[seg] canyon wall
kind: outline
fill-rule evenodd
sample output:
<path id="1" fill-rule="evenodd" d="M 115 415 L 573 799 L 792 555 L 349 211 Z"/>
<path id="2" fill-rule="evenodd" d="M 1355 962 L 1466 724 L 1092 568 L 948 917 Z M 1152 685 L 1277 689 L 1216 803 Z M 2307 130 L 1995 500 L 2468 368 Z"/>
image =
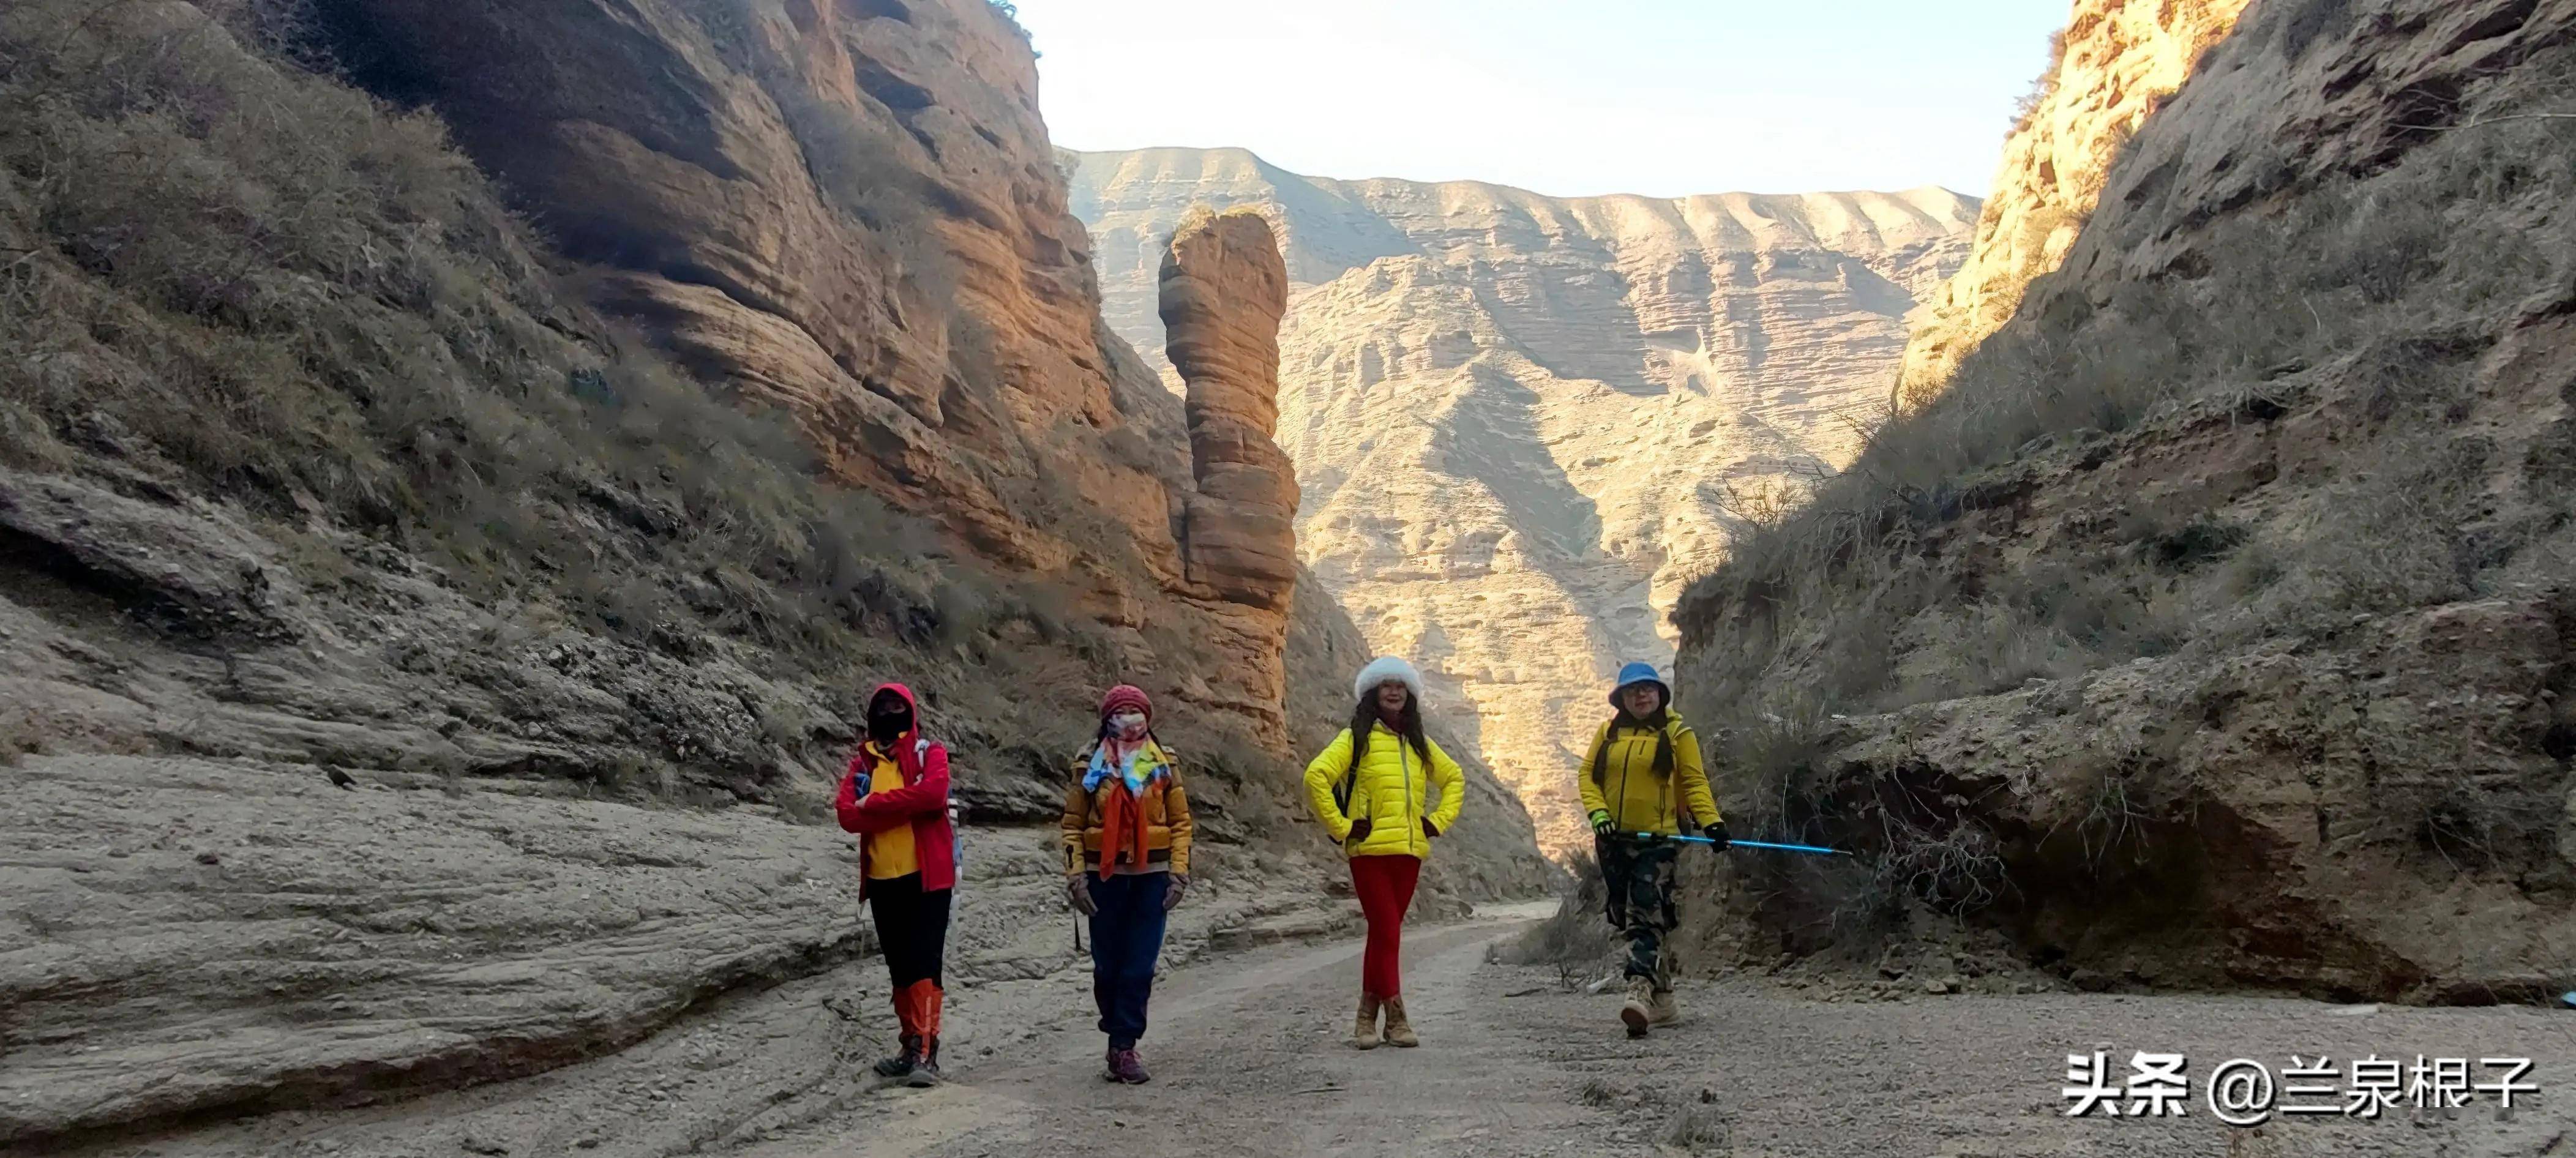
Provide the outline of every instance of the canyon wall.
<path id="1" fill-rule="evenodd" d="M 1485 184 L 1323 180 L 1286 173 L 1239 149 L 1070 153 L 1071 205 L 1095 236 L 1106 318 L 1141 349 L 1156 345 L 1155 274 L 1165 240 L 1193 205 L 1258 212 L 1280 236 L 1291 291 L 1280 339 L 1280 437 L 1302 485 L 1296 532 L 1302 557 L 1379 648 L 1413 656 L 1439 691 L 1475 705 L 1479 745 L 1539 818 L 1543 843 L 1561 852 L 1585 844 L 1570 771 L 1603 711 L 1604 683 L 1624 660 L 1671 661 L 1665 613 L 1683 583 L 1722 558 L 1729 525 L 1786 479 L 1848 460 L 1906 340 L 1905 315 L 1962 260 L 1977 202 L 1946 192 L 1558 199 Z"/>
<path id="2" fill-rule="evenodd" d="M 1293 482 L 1257 468 L 1271 381 L 1229 376 L 1189 408 L 1100 319 L 1090 259 L 1035 110 L 1032 51 L 999 9 L 980 0 L 383 2 L 291 6 L 22 0 L 0 14 L 0 425 L 0 757 L 22 801 L 0 825 L 0 1053 L 0 1146 L 41 1146 L 240 1113 L 369 1102 L 532 1073 L 630 1047 L 730 992 L 828 972 L 815 1080 L 845 1090 L 887 1021 L 850 844 L 826 806 L 873 684 L 906 680 L 953 756 L 966 866 L 948 968 L 962 988 L 1086 967 L 1067 940 L 1053 818 L 1102 689 L 1123 678 L 1150 688 L 1201 809 L 1199 871 L 1173 950 L 1344 927 L 1340 857 L 1303 818 L 1292 751 L 1345 717 L 1357 635 L 1280 541 Z M 1546 886 L 1526 814 L 1471 761 L 1472 806 L 1425 876 L 1424 913 Z M 1277 306 L 1246 309 L 1229 259 L 1210 321 L 1255 345 Z"/>
<path id="3" fill-rule="evenodd" d="M 932 523 L 993 568 L 1062 581 L 1085 613 L 1117 634 L 1125 658 L 1182 701 L 1234 713 L 1271 743 L 1283 736 L 1277 689 L 1241 683 L 1263 657 L 1196 637 L 1194 611 L 1155 608 L 1194 595 L 1181 559 L 1191 462 L 1185 457 L 1118 452 L 1122 431 L 1168 446 L 1173 416 L 1101 326 L 1085 231 L 1071 216 L 1036 107 L 1035 63 L 1019 30 L 977 0 L 723 6 L 462 3 L 370 0 L 342 8 L 330 28 L 355 77 L 390 95 L 430 106 L 586 274 L 593 301 L 644 330 L 701 376 L 783 409 L 814 439 L 828 472 Z M 1140 629 L 1151 618 L 1194 639 L 1176 655 L 1146 643 Z"/>
<path id="4" fill-rule="evenodd" d="M 1683 706 L 1727 731 L 1725 793 L 1748 829 L 1856 849 L 1850 866 L 1739 862 L 1724 913 L 1702 912 L 1702 962 L 1861 961 L 1920 942 L 1948 969 L 1952 949 L 1998 942 L 2081 986 L 2266 987 L 2339 998 L 2492 1004 L 2554 999 L 2576 943 L 2576 457 L 2575 130 L 2576 4 L 2527 0 L 2266 0 L 2253 5 L 2107 164 L 2080 228 L 1955 361 L 1940 388 L 1879 432 L 1850 468 L 1687 593 L 1679 608 Z M 2142 43 L 2117 7 L 2082 3 L 2059 94 Z M 2137 108 L 2101 100 L 2087 122 L 2025 128 L 2009 155 L 2027 157 L 2036 133 L 2080 140 L 2126 135 Z M 2027 268 L 2022 243 L 1983 229 L 1971 269 Z M 2216 28 L 2240 6 L 2164 4 L 2159 28 Z"/>
<path id="5" fill-rule="evenodd" d="M 1905 351 L 1895 395 L 1898 406 L 1918 405 L 1940 391 L 1965 355 L 2013 315 L 2030 280 L 2057 268 L 2096 207 L 2110 168 L 2132 135 L 2188 78 L 2202 54 L 2229 32 L 2250 0 L 2193 0 L 2177 3 L 2136 0 L 2080 0 L 2052 44 L 2053 59 L 2004 146 L 2003 156 L 1976 224 L 1974 248 L 1960 270 L 1928 300 Z"/>

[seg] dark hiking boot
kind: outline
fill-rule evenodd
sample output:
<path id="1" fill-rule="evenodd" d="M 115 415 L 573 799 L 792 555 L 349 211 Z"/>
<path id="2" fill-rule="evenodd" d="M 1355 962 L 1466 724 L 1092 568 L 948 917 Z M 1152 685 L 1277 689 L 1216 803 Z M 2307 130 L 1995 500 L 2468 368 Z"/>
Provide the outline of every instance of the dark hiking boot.
<path id="1" fill-rule="evenodd" d="M 905 1077 L 906 1085 L 916 1088 L 926 1088 L 938 1084 L 943 1078 L 938 1062 L 939 1044 L 937 1037 L 926 1038 L 917 1057 Z"/>
<path id="2" fill-rule="evenodd" d="M 1619 1015 L 1627 1028 L 1628 1036 L 1635 1038 L 1647 1036 L 1652 1019 L 1653 990 L 1651 979 L 1633 975 L 1627 981 L 1624 1002 Z"/>
<path id="3" fill-rule="evenodd" d="M 1112 1051 L 1110 1059 L 1111 1074 L 1113 1079 L 1123 1084 L 1140 1085 L 1150 1081 L 1150 1075 L 1142 1064 L 1137 1049 L 1131 1048 Z"/>
<path id="4" fill-rule="evenodd" d="M 873 1067 L 877 1074 L 890 1078 L 903 1078 L 912 1073 L 921 1060 L 921 1044 L 919 1038 L 908 1036 L 902 1038 L 899 1050 L 895 1055 L 879 1060 Z"/>

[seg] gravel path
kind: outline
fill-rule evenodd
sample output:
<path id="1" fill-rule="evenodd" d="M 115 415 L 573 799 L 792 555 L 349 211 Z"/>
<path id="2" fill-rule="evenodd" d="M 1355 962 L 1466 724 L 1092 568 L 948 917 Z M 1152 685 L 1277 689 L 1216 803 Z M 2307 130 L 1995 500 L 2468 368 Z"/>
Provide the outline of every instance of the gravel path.
<path id="1" fill-rule="evenodd" d="M 841 1155 L 1196 1154 L 1450 1154 L 2009 1155 L 2576 1154 L 2565 1081 L 2576 1078 L 2576 1014 L 2517 1008 L 2440 1010 L 2333 1006 L 2285 999 L 2068 994 L 1850 1002 L 1807 999 L 1754 980 L 1685 984 L 1685 1023 L 1630 1042 L 1615 1023 L 1616 997 L 1562 992 L 1554 971 L 1490 964 L 1486 948 L 1520 927 L 1524 913 L 1416 933 L 1408 947 L 1408 989 L 1424 1048 L 1361 1053 L 1345 1047 L 1356 947 L 1345 943 L 1214 961 L 1179 973 L 1159 991 L 1146 1053 L 1158 1080 L 1128 1089 L 1097 1080 L 1099 1039 L 1079 1022 L 1033 1038 L 930 1092 L 890 1091 L 745 1151 L 754 1158 L 822 1158 Z M 2541 1093 L 2520 1098 L 2514 1119 L 2499 1122 L 2491 1095 L 2480 1095 L 2453 1120 L 2418 1119 L 2402 1108 L 2372 1120 L 2304 1116 L 2245 1129 L 2217 1123 L 2204 1099 L 2209 1071 L 2239 1056 L 2282 1070 L 2291 1055 L 2326 1054 L 2338 1067 L 2374 1051 L 2380 1056 L 2530 1056 Z M 2192 1100 L 2183 1119 L 2066 1118 L 2066 1053 L 2108 1050 L 2113 1082 L 2124 1080 L 2132 1050 L 2185 1053 Z"/>
<path id="2" fill-rule="evenodd" d="M 858 1073 L 883 1027 L 802 1016 L 841 975 L 710 1010 L 703 1020 L 625 1054 L 536 1079 L 368 1111 L 280 1117 L 108 1151 L 135 1157 L 334 1154 L 347 1158 L 439 1158 L 459 1154 L 718 1154 L 752 1158 L 1031 1155 L 1805 1155 L 2575 1155 L 2576 1014 L 2544 1009 L 2340 1007 L 2289 999 L 2068 994 L 1829 1001 L 1750 978 L 1684 984 L 1684 1023 L 1631 1042 L 1615 1023 L 1616 997 L 1562 991 L 1555 970 L 1494 964 L 1487 951 L 1538 915 L 1527 907 L 1412 932 L 1407 985 L 1423 1048 L 1359 1053 L 1344 1045 L 1357 969 L 1354 939 L 1211 955 L 1170 972 L 1158 990 L 1144 1053 L 1158 1080 L 1133 1089 L 1102 1083 L 1086 988 L 1077 974 L 976 986 L 956 1003 L 951 1083 L 933 1090 L 876 1089 Z M 2216 1122 L 2204 1098 L 2210 1070 L 2232 1057 L 2261 1059 L 2277 1074 L 2292 1053 L 2345 1063 L 2374 1051 L 2380 1056 L 2531 1057 L 2539 1090 L 2502 1121 L 2485 1093 L 2449 1121 L 2395 1110 L 2375 1121 L 2307 1116 L 2240 1130 Z M 2116 1083 L 2136 1050 L 2185 1053 L 2191 1093 L 2183 1119 L 2066 1118 L 2066 1054 L 2106 1050 Z M 773 1068 L 785 1057 L 831 1058 L 792 1083 Z M 668 1095 L 625 1102 L 618 1093 L 649 1081 Z"/>

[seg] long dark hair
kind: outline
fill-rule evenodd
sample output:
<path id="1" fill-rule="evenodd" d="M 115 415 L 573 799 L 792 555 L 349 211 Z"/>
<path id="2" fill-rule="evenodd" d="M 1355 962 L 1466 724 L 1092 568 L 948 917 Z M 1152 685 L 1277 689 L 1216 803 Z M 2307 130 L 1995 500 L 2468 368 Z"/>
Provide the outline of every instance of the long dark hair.
<path id="1" fill-rule="evenodd" d="M 1350 726 L 1352 737 L 1351 761 L 1354 768 L 1365 753 L 1373 725 L 1382 718 L 1376 703 L 1377 690 L 1373 688 L 1355 704 Z M 1405 705 L 1394 728 L 1414 749 L 1422 763 L 1428 765 L 1431 761 L 1429 746 L 1422 719 L 1418 698 L 1408 686 Z"/>

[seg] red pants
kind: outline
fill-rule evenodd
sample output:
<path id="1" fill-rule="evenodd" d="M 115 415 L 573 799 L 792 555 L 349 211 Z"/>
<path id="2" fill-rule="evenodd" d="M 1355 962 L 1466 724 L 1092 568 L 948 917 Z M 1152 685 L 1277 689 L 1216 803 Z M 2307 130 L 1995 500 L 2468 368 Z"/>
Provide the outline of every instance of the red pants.
<path id="1" fill-rule="evenodd" d="M 1375 855 L 1352 857 L 1349 862 L 1354 888 L 1368 925 L 1363 960 L 1362 992 L 1367 998 L 1382 999 L 1400 996 L 1400 945 L 1403 920 L 1415 892 L 1421 861 L 1410 855 Z"/>

